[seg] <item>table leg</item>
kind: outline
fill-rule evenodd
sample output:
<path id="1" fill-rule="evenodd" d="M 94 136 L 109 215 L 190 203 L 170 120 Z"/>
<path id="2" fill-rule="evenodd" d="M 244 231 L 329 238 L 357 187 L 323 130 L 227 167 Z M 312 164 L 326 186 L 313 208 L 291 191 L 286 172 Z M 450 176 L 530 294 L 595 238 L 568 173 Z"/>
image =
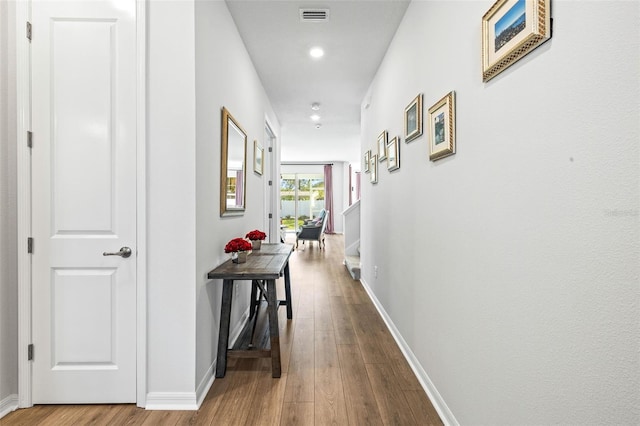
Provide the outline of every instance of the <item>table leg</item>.
<path id="1" fill-rule="evenodd" d="M 284 270 L 285 293 L 286 302 L 287 318 L 292 320 L 292 302 L 291 297 L 290 278 L 289 267 L 289 263 L 287 260 Z"/>
<path id="2" fill-rule="evenodd" d="M 227 353 L 229 338 L 230 317 L 233 291 L 233 280 L 225 279 L 223 281 L 223 285 L 221 309 L 219 334 L 216 367 L 216 377 L 219 378 L 224 377 L 226 372 Z"/>
<path id="3" fill-rule="evenodd" d="M 272 370 L 272 377 L 277 378 L 281 377 L 281 358 L 279 340 L 278 311 L 278 306 L 279 304 L 276 295 L 276 280 L 270 279 L 267 282 L 267 296 L 268 306 L 269 324 L 271 348 Z"/>
<path id="4" fill-rule="evenodd" d="M 252 283 L 250 300 L 251 300 L 250 308 L 249 319 L 252 319 L 255 313 L 256 309 L 256 304 L 260 305 L 256 301 L 257 291 L 257 287 L 256 280 L 253 280 Z"/>

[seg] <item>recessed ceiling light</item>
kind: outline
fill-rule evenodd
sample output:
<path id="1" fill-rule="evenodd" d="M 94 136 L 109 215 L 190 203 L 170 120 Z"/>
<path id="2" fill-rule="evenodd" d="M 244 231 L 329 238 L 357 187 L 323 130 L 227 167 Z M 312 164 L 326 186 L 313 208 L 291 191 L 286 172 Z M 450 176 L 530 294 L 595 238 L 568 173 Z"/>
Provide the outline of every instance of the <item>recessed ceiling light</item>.
<path id="1" fill-rule="evenodd" d="M 321 117 L 317 114 L 314 114 L 310 116 L 311 120 L 316 121 L 320 120 Z"/>
<path id="2" fill-rule="evenodd" d="M 314 102 L 313 104 L 312 102 L 311 109 L 314 111 L 318 111 L 320 108 L 320 104 L 316 102 Z"/>
<path id="3" fill-rule="evenodd" d="M 324 54 L 324 50 L 320 47 L 312 47 L 309 52 L 310 56 L 316 59 L 321 58 Z"/>

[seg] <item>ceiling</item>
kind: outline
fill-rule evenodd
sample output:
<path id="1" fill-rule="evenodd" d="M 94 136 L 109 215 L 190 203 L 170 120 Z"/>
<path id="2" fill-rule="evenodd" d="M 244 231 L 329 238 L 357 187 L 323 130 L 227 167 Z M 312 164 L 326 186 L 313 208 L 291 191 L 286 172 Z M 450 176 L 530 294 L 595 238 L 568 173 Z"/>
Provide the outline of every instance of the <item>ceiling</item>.
<path id="1" fill-rule="evenodd" d="M 360 108 L 369 86 L 405 12 L 410 0 L 323 0 L 319 1 L 303 0 L 225 0 L 265 89 L 280 123 L 281 162 L 309 162 L 346 161 L 353 164 L 360 164 Z M 302 21 L 299 9 L 328 10 L 328 19 L 319 22 Z M 310 48 L 321 46 L 326 53 L 319 59 L 313 59 L 309 54 Z M 321 104 L 317 114 L 321 117 L 317 123 L 309 117 L 314 113 L 310 105 L 315 102 Z"/>

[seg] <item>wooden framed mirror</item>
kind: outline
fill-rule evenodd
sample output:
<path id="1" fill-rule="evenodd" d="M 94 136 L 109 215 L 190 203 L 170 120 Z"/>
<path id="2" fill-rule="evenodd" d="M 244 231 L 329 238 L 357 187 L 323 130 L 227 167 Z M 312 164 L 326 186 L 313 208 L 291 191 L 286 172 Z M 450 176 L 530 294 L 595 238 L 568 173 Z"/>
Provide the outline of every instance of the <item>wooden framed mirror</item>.
<path id="1" fill-rule="evenodd" d="M 221 143 L 220 216 L 243 214 L 245 209 L 246 189 L 246 154 L 247 136 L 244 130 L 224 106 L 222 110 Z"/>

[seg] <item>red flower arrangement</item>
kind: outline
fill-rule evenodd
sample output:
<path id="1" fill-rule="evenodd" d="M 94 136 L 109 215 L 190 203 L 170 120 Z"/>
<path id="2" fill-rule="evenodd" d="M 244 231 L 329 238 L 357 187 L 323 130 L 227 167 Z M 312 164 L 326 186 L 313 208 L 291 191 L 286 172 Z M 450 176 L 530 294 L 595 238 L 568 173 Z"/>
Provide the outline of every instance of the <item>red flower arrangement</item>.
<path id="1" fill-rule="evenodd" d="M 263 232 L 259 230 L 254 230 L 247 233 L 245 237 L 250 239 L 251 240 L 264 240 L 266 237 L 266 233 Z"/>
<path id="2" fill-rule="evenodd" d="M 248 241 L 242 238 L 234 238 L 227 243 L 224 249 L 226 253 L 243 251 L 247 251 L 252 249 L 252 244 Z"/>

